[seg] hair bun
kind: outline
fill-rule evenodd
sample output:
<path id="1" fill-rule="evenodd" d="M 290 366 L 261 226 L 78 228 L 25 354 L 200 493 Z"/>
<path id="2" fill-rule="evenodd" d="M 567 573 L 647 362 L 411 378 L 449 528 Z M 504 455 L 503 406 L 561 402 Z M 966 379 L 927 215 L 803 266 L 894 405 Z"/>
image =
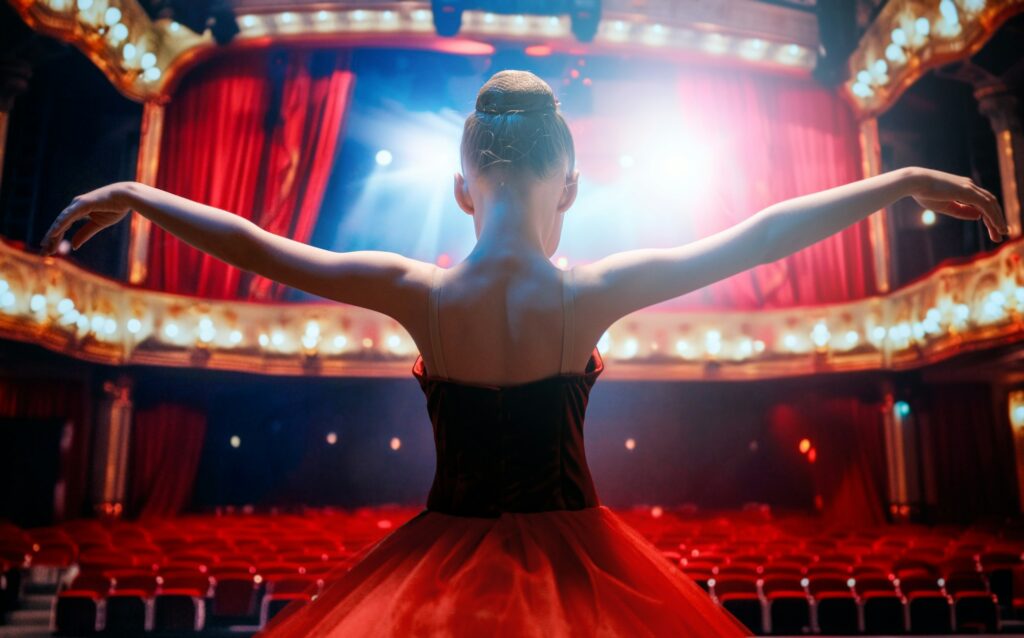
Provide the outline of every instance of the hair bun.
<path id="1" fill-rule="evenodd" d="M 476 110 L 481 113 L 496 115 L 519 113 L 554 113 L 559 105 L 549 86 L 537 76 L 527 71 L 507 70 L 496 73 L 479 91 L 476 103 Z"/>

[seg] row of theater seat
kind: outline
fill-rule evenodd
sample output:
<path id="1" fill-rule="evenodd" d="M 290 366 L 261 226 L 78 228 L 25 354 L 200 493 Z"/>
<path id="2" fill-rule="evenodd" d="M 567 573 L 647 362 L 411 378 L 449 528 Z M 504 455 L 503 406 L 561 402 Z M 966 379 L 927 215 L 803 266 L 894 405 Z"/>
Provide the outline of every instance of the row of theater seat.
<path id="1" fill-rule="evenodd" d="M 889 634 L 909 632 L 997 631 L 1017 616 L 1022 596 L 1013 578 L 1024 578 L 1024 528 L 1012 523 L 966 527 L 885 526 L 860 529 L 821 529 L 821 521 L 796 517 L 772 518 L 767 512 L 738 512 L 727 516 L 705 517 L 655 508 L 617 512 L 661 549 L 663 555 L 756 633 L 799 634 L 807 632 Z M 24 530 L 0 525 L 0 566 L 6 582 L 4 605 L 15 605 L 19 579 L 26 573 L 47 570 L 59 576 L 60 584 L 53 611 L 53 628 L 66 635 L 83 635 L 106 629 L 122 635 L 152 630 L 197 631 L 219 624 L 261 625 L 291 602 L 311 600 L 375 541 L 419 512 L 421 508 L 379 508 L 351 511 L 312 510 L 293 514 L 222 514 L 136 522 L 77 521 L 51 528 Z"/>

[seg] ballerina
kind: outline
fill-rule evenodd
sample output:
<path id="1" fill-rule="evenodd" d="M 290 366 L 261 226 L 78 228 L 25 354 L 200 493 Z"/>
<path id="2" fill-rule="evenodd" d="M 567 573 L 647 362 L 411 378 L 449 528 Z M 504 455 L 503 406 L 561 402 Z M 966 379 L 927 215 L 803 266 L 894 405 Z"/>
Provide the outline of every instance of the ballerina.
<path id="1" fill-rule="evenodd" d="M 572 137 L 549 85 L 527 71 L 501 71 L 480 88 L 475 111 L 467 117 L 461 148 L 463 172 L 454 176 L 454 198 L 473 222 L 478 241 L 465 260 L 448 269 L 385 251 L 330 252 L 269 233 L 241 217 L 134 182 L 115 183 L 77 197 L 57 217 L 42 241 L 43 253 L 52 254 L 75 221 L 87 221 L 70 240 L 75 249 L 134 210 L 191 245 L 233 265 L 326 298 L 379 311 L 401 323 L 420 349 L 411 372 L 425 393 L 437 450 L 437 469 L 424 511 L 360 554 L 352 568 L 329 576 L 324 591 L 304 606 L 294 602 L 268 624 L 263 633 L 272 638 L 307 636 L 742 636 L 750 633 L 598 499 L 584 455 L 583 424 L 590 389 L 605 366 L 595 344 L 609 326 L 625 315 L 790 254 L 831 235 L 906 196 L 941 214 L 984 222 L 994 242 L 1009 232 L 997 198 L 967 178 L 924 168 L 906 168 L 776 204 L 717 234 L 675 248 L 628 250 L 563 271 L 552 264 L 565 216 L 576 198 L 578 178 Z"/>

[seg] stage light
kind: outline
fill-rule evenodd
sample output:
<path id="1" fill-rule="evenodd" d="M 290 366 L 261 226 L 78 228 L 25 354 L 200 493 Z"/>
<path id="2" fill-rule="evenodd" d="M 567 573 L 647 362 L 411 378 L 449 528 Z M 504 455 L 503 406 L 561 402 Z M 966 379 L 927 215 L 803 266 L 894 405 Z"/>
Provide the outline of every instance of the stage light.
<path id="1" fill-rule="evenodd" d="M 71 299 L 67 298 L 62 298 L 58 303 L 56 307 L 57 311 L 61 314 L 65 314 L 74 309 L 74 303 Z"/>
<path id="2" fill-rule="evenodd" d="M 798 448 L 801 454 L 806 454 L 811 448 L 811 444 L 810 439 L 804 438 L 799 441 Z"/>
<path id="3" fill-rule="evenodd" d="M 283 12 L 280 17 L 282 24 L 289 24 L 293 22 L 295 17 L 293 13 L 289 12 Z"/>
<path id="4" fill-rule="evenodd" d="M 906 62 L 906 56 L 902 47 L 895 44 L 889 44 L 886 49 L 885 54 L 890 61 L 899 64 Z"/>
<path id="5" fill-rule="evenodd" d="M 112 318 L 106 318 L 104 322 L 103 329 L 104 333 L 108 335 L 112 335 L 116 333 L 117 329 L 117 321 Z"/>
<path id="6" fill-rule="evenodd" d="M 253 28 L 256 24 L 257 21 L 255 16 L 251 15 L 245 15 L 240 18 L 242 25 L 246 28 Z M 282 19 L 284 22 L 284 18 L 282 15 Z"/>
<path id="7" fill-rule="evenodd" d="M 384 167 L 388 166 L 392 163 L 393 159 L 392 153 L 389 150 L 383 149 L 377 152 L 375 156 L 375 160 L 378 165 Z"/>
<path id="8" fill-rule="evenodd" d="M 91 328 L 94 333 L 98 333 L 102 330 L 104 323 L 104 316 L 100 314 L 94 314 L 91 319 Z"/>
<path id="9" fill-rule="evenodd" d="M 901 400 L 896 402 L 895 405 L 896 413 L 901 417 L 906 417 L 910 415 L 911 409 L 909 403 Z"/>
<path id="10" fill-rule="evenodd" d="M 606 330 L 602 335 L 600 339 L 598 340 L 597 347 L 600 354 L 605 355 L 608 351 L 611 344 L 611 340 L 610 335 Z"/>
<path id="11" fill-rule="evenodd" d="M 906 32 L 901 28 L 895 28 L 891 33 L 891 42 L 901 47 L 905 46 L 907 43 L 907 39 Z"/>
<path id="12" fill-rule="evenodd" d="M 851 330 L 846 333 L 845 338 L 846 345 L 850 348 L 855 347 L 858 343 L 859 339 L 859 335 L 855 330 Z"/>
<path id="13" fill-rule="evenodd" d="M 865 85 L 870 85 L 872 82 L 872 77 L 869 71 L 865 69 L 858 72 L 857 77 L 857 81 Z"/>
<path id="14" fill-rule="evenodd" d="M 917 35 L 922 37 L 926 37 L 930 34 L 931 28 L 929 20 L 925 17 L 921 17 L 916 20 L 914 24 L 914 28 Z"/>
<path id="15" fill-rule="evenodd" d="M 760 353 L 764 352 L 765 348 L 765 344 L 763 340 L 758 339 L 753 342 L 754 349 L 756 353 Z"/>
<path id="16" fill-rule="evenodd" d="M 798 349 L 799 345 L 798 341 L 795 335 L 791 334 L 786 334 L 783 338 L 783 347 L 787 350 L 791 351 L 795 351 Z"/>
<path id="17" fill-rule="evenodd" d="M 963 6 L 966 11 L 973 12 L 977 12 L 982 10 L 985 6 L 987 0 L 963 0 Z"/>
<path id="18" fill-rule="evenodd" d="M 326 441 L 328 445 L 334 445 L 337 443 L 338 437 L 335 432 L 329 432 L 326 436 Z"/>
<path id="19" fill-rule="evenodd" d="M 556 263 L 557 267 L 561 269 L 565 269 L 568 265 L 568 259 L 563 256 L 557 258 Z"/>
<path id="20" fill-rule="evenodd" d="M 180 30 L 181 26 L 178 22 L 174 21 L 172 21 L 169 26 L 169 30 L 173 33 L 177 33 Z"/>
<path id="21" fill-rule="evenodd" d="M 159 68 L 155 67 L 150 68 L 145 70 L 143 76 L 146 81 L 153 82 L 158 80 L 161 76 L 161 72 Z"/>
<path id="22" fill-rule="evenodd" d="M 968 306 L 964 304 L 957 304 L 954 308 L 954 319 L 959 323 L 963 323 L 968 319 L 970 314 L 970 310 Z"/>
<path id="23" fill-rule="evenodd" d="M 142 55 L 140 62 L 140 66 L 144 69 L 148 69 L 154 67 L 157 61 L 156 55 L 151 52 L 147 52 Z"/>
<path id="24" fill-rule="evenodd" d="M 1016 405 L 1012 410 L 1012 417 L 1014 422 L 1018 427 L 1024 425 L 1024 405 Z"/>
<path id="25" fill-rule="evenodd" d="M 401 440 L 397 437 L 392 437 L 389 444 L 392 450 L 397 451 L 401 446 Z"/>
<path id="26" fill-rule="evenodd" d="M 264 348 L 268 347 L 269 343 L 269 337 L 265 333 L 261 333 L 258 337 L 258 342 L 260 346 Z"/>
<path id="27" fill-rule="evenodd" d="M 137 49 L 135 45 L 131 43 L 128 43 L 123 46 L 122 54 L 125 60 L 129 62 L 135 58 L 137 54 Z"/>
<path id="28" fill-rule="evenodd" d="M 237 435 L 232 435 L 229 440 L 229 443 L 232 448 L 239 448 L 241 444 L 241 438 Z"/>
<path id="29" fill-rule="evenodd" d="M 811 337 L 816 346 L 822 348 L 826 346 L 830 340 L 831 336 L 827 326 L 822 322 L 818 322 L 811 331 Z"/>
<path id="30" fill-rule="evenodd" d="M 372 339 L 368 337 L 364 338 L 363 338 L 361 343 L 363 347 L 368 349 L 373 347 L 374 343 Z"/>
<path id="31" fill-rule="evenodd" d="M 636 447 L 636 442 L 634 438 L 627 438 L 624 445 L 626 450 L 633 451 Z"/>
<path id="32" fill-rule="evenodd" d="M 401 344 L 401 340 L 400 336 L 396 335 L 389 335 L 386 340 L 387 348 L 394 349 L 398 348 Z"/>
<path id="33" fill-rule="evenodd" d="M 942 0 L 939 4 L 939 11 L 946 22 L 951 25 L 957 24 L 959 21 L 959 15 L 955 3 L 951 0 Z"/>
<path id="34" fill-rule="evenodd" d="M 334 337 L 333 342 L 334 347 L 340 350 L 347 344 L 347 338 L 343 335 L 338 335 Z"/>
<path id="35" fill-rule="evenodd" d="M 43 295 L 39 294 L 35 294 L 31 296 L 29 306 L 31 311 L 36 312 L 40 312 L 45 310 L 46 306 L 46 299 Z"/>
<path id="36" fill-rule="evenodd" d="M 283 345 L 285 341 L 285 336 L 283 332 L 279 330 L 275 330 L 271 335 L 270 341 L 275 347 L 279 347 Z"/>
<path id="37" fill-rule="evenodd" d="M 15 296 L 12 291 L 8 290 L 0 294 L 0 308 L 8 309 L 13 307 L 16 300 Z"/>
<path id="38" fill-rule="evenodd" d="M 179 328 L 176 323 L 170 322 L 172 323 L 167 323 L 164 327 L 164 333 L 168 338 L 173 339 L 177 337 L 179 333 Z"/>
<path id="39" fill-rule="evenodd" d="M 637 339 L 631 337 L 626 340 L 623 349 L 623 358 L 631 358 L 635 356 L 638 352 L 639 346 Z"/>
<path id="40" fill-rule="evenodd" d="M 93 0 L 77 0 L 77 6 L 80 11 L 86 11 L 90 9 L 93 5 Z"/>
<path id="41" fill-rule="evenodd" d="M 328 12 L 324 10 L 319 10 L 316 15 L 317 19 L 317 20 L 322 22 L 327 20 L 329 16 Z"/>
<path id="42" fill-rule="evenodd" d="M 229 340 L 232 345 L 236 345 L 242 341 L 243 336 L 242 332 L 236 329 L 231 332 L 229 336 Z"/>
<path id="43" fill-rule="evenodd" d="M 874 341 L 880 342 L 886 337 L 887 331 L 884 326 L 876 326 L 871 330 L 871 335 Z"/>
<path id="44" fill-rule="evenodd" d="M 718 355 L 721 351 L 722 347 L 721 340 L 721 333 L 716 330 L 710 330 L 705 335 L 705 348 L 707 353 L 713 356 Z"/>
<path id="45" fill-rule="evenodd" d="M 107 26 L 112 26 L 120 22 L 122 15 L 121 11 L 116 7 L 109 7 L 104 14 L 104 21 Z"/>
<path id="46" fill-rule="evenodd" d="M 358 22 L 363 22 L 366 18 L 366 10 L 358 9 L 351 12 L 350 15 L 352 20 Z"/>

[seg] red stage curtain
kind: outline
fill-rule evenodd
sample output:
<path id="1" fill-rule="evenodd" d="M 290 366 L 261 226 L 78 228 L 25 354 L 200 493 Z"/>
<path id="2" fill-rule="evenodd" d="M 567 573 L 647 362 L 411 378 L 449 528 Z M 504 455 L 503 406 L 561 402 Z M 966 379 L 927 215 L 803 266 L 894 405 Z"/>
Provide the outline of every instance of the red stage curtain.
<path id="1" fill-rule="evenodd" d="M 206 415 L 201 411 L 182 405 L 163 403 L 147 409 L 137 410 L 134 419 L 131 440 L 130 475 L 131 511 L 140 518 L 153 516 L 162 517 L 177 515 L 189 502 L 201 455 L 206 429 Z"/>
<path id="2" fill-rule="evenodd" d="M 886 522 L 886 458 L 882 414 L 879 404 L 855 397 L 832 397 L 809 395 L 790 403 L 776 405 L 769 412 L 770 430 L 779 443 L 793 451 L 790 458 L 806 465 L 815 496 L 815 503 L 826 520 L 835 524 L 878 525 Z M 806 437 L 810 442 L 814 453 L 799 454 L 799 442 Z"/>
<path id="3" fill-rule="evenodd" d="M 330 175 L 354 78 L 348 69 L 348 52 L 297 50 L 264 50 L 229 54 L 209 62 L 188 76 L 166 111 L 157 185 L 162 189 L 248 218 L 264 229 L 305 243 L 310 240 Z M 210 298 L 280 300 L 285 287 L 242 271 L 201 252 L 154 226 L 150 242 L 146 288 Z"/>
<path id="4" fill-rule="evenodd" d="M 986 384 L 952 384 L 931 386 L 925 401 L 913 404 L 920 419 L 923 454 L 931 456 L 932 480 L 928 488 L 934 502 L 936 519 L 940 521 L 967 523 L 986 517 L 1015 515 L 1018 510 L 1017 482 L 1012 433 L 1009 423 L 1005 394 L 996 393 Z"/>
<path id="5" fill-rule="evenodd" d="M 731 71 L 727 73 L 698 71 L 683 74 L 677 83 L 685 114 L 712 136 L 710 160 L 716 172 L 716 189 L 693 215 L 697 236 L 706 236 L 735 224 L 774 203 L 857 180 L 862 177 L 856 124 L 846 105 L 835 94 L 805 79 Z M 743 309 L 768 308 L 844 301 L 875 294 L 874 275 L 866 220 L 778 262 L 762 266 L 717 283 L 685 299 L 688 305 Z"/>
<path id="6" fill-rule="evenodd" d="M 0 416 L 7 418 L 50 419 L 66 419 L 72 422 L 72 432 L 69 446 L 62 445 L 61 474 L 59 478 L 65 485 L 64 512 L 56 512 L 58 521 L 64 518 L 77 518 L 85 512 L 88 490 L 92 424 L 94 405 L 86 383 L 79 380 L 34 378 L 0 378 Z"/>

